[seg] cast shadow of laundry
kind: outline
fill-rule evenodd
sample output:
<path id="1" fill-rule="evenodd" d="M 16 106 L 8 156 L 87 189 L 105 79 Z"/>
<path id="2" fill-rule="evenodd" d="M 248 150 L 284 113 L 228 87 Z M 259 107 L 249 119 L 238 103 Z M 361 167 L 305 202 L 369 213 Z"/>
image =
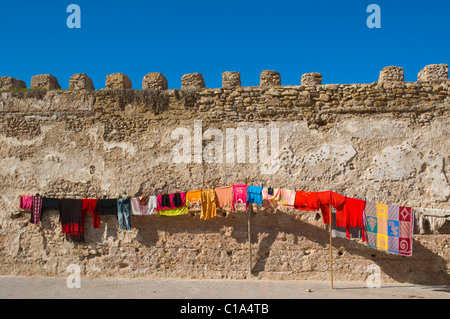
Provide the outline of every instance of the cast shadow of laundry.
<path id="1" fill-rule="evenodd" d="M 138 230 L 137 241 L 146 246 L 175 246 L 179 245 L 200 250 L 204 248 L 211 248 L 219 242 L 225 243 L 222 249 L 230 250 L 227 246 L 227 235 L 238 244 L 248 244 L 247 212 L 240 210 L 230 212 L 218 209 L 216 218 L 206 221 L 199 219 L 198 212 L 177 216 L 158 216 L 132 217 L 131 221 L 132 227 Z M 450 277 L 445 271 L 447 263 L 444 259 L 414 239 L 413 246 L 413 256 L 405 257 L 370 248 L 358 240 L 352 240 L 344 238 L 332 238 L 333 254 L 336 263 L 340 257 L 345 259 L 352 263 L 352 255 L 360 256 L 378 265 L 385 274 L 396 281 L 417 284 L 447 285 L 450 281 Z M 252 271 L 254 275 L 268 270 L 267 264 L 272 251 L 286 245 L 302 245 L 301 241 L 305 239 L 314 243 L 319 247 L 326 248 L 329 244 L 329 235 L 328 226 L 322 228 L 299 219 L 295 210 L 288 212 L 266 208 L 261 208 L 251 219 L 251 239 L 253 246 L 258 245 L 254 255 Z M 111 237 L 117 238 L 117 220 L 111 217 L 104 223 L 114 224 L 107 229 Z M 315 215 L 317 212 L 307 212 Z M 287 242 L 292 239 L 292 243 Z"/>
<path id="2" fill-rule="evenodd" d="M 77 245 L 77 244 L 81 245 L 88 244 L 92 246 L 96 246 L 103 243 L 105 239 L 110 238 L 117 239 L 118 235 L 118 230 L 119 224 L 116 216 L 110 215 L 101 216 L 101 220 L 100 224 L 98 228 L 93 228 L 93 222 L 92 213 L 87 213 L 84 226 L 84 239 L 80 240 L 73 240 L 66 236 L 66 240 L 70 241 Z M 43 228 L 45 229 L 60 228 L 61 226 L 59 219 L 59 211 L 48 211 L 43 214 L 41 219 Z"/>
<path id="3" fill-rule="evenodd" d="M 84 243 L 92 244 L 95 246 L 102 243 L 109 238 L 114 239 L 118 239 L 118 230 L 119 224 L 117 216 L 111 215 L 102 215 L 100 221 L 99 227 L 94 229 L 93 225 L 93 221 L 92 214 L 88 213 L 86 217 L 84 228 Z"/>
<path id="4" fill-rule="evenodd" d="M 184 215 L 171 217 L 167 216 L 157 216 L 131 217 L 131 227 L 137 231 L 136 240 L 143 245 L 150 247 L 169 245 L 174 246 L 182 245 L 201 250 L 202 246 L 209 249 L 217 241 L 221 241 L 224 245 L 222 249 L 230 250 L 231 259 L 233 257 L 232 244 L 227 248 L 227 238 L 238 244 L 244 245 L 248 244 L 247 212 L 241 210 L 231 213 L 218 210 L 218 217 L 209 221 L 200 220 L 197 215 L 191 213 Z M 303 240 L 311 241 L 321 248 L 326 248 L 329 244 L 329 234 L 328 227 L 319 227 L 307 222 L 300 220 L 294 210 L 287 212 L 262 207 L 251 219 L 251 238 L 253 250 L 253 262 L 252 273 L 256 275 L 265 271 L 270 271 L 269 261 L 273 251 L 298 245 L 300 249 L 308 250 L 309 244 L 302 245 Z M 449 285 L 450 277 L 446 272 L 447 262 L 440 256 L 423 245 L 416 239 L 413 244 L 413 256 L 405 257 L 377 250 L 369 247 L 357 240 L 351 240 L 344 238 L 333 238 L 333 257 L 336 262 L 341 258 L 351 264 L 353 255 L 360 256 L 378 265 L 385 274 L 396 281 L 416 284 Z M 92 227 L 92 217 L 89 213 L 86 219 L 85 228 L 85 243 L 96 246 L 102 244 L 108 238 L 115 240 L 120 238 L 117 216 L 102 216 L 100 226 L 97 230 Z M 49 218 L 44 217 L 44 228 L 52 227 Z M 57 212 L 45 214 L 51 214 L 56 222 Z M 448 292 L 448 288 L 435 288 Z"/>
<path id="5" fill-rule="evenodd" d="M 350 255 L 357 255 L 372 261 L 380 267 L 381 271 L 396 281 L 418 284 L 449 285 L 450 277 L 446 271 L 447 265 L 446 260 L 423 245 L 416 239 L 413 243 L 413 254 L 410 258 L 370 248 L 358 240 L 343 238 L 332 238 L 334 260 Z M 253 215 L 251 222 L 251 239 L 253 244 L 257 242 L 258 246 L 252 272 L 255 275 L 266 270 L 267 263 L 275 242 L 287 236 L 295 236 L 294 245 L 299 244 L 299 238 L 304 238 L 317 244 L 321 247 L 329 247 L 329 235 L 328 226 L 323 228 L 311 224 L 298 219 L 295 214 L 283 212 L 279 210 L 265 209 Z"/>

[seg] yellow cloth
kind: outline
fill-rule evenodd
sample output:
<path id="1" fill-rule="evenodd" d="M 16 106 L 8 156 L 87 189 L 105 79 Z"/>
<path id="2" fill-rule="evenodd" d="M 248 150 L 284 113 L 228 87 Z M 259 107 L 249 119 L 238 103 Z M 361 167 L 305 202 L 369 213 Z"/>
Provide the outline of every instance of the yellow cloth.
<path id="1" fill-rule="evenodd" d="M 200 218 L 206 220 L 211 219 L 216 217 L 216 207 L 215 192 L 212 188 L 207 190 L 202 190 L 201 195 L 201 205 L 202 205 Z"/>
<path id="2" fill-rule="evenodd" d="M 377 239 L 377 246 L 379 249 L 386 250 L 388 249 L 388 235 L 387 237 L 388 231 L 387 223 L 388 221 L 388 206 L 387 204 L 383 204 L 377 203 L 376 205 L 377 221 L 377 232 L 378 230 Z"/>
<path id="3" fill-rule="evenodd" d="M 188 212 L 188 208 L 187 206 L 183 206 L 175 209 L 162 210 L 158 211 L 159 216 L 160 215 L 169 216 L 175 216 L 185 214 L 189 213 Z"/>
<path id="4" fill-rule="evenodd" d="M 387 226 L 388 218 L 388 205 L 386 204 L 381 204 L 377 203 L 376 205 L 377 217 L 377 222 L 378 234 L 382 234 L 386 236 L 388 234 L 387 230 L 388 230 Z M 384 242 L 384 238 L 381 238 L 381 242 L 379 244 L 380 248 L 386 246 L 387 248 L 387 243 L 385 246 Z"/>

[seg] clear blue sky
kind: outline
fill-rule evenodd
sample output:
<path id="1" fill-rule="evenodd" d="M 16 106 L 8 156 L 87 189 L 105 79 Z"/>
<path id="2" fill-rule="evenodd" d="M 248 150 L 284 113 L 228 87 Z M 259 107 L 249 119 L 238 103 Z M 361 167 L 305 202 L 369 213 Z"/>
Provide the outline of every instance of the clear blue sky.
<path id="1" fill-rule="evenodd" d="M 380 70 L 386 66 L 395 65 L 404 67 L 406 81 L 416 81 L 418 72 L 427 64 L 450 63 L 450 2 L 441 0 L 407 0 L 290 1 L 284 0 L 272 1 L 258 0 L 196 1 L 108 0 L 47 0 L 3 1 L 0 10 L 1 39 L 0 62 L 0 76 L 6 75 L 24 80 L 29 86 L 32 75 L 47 73 L 56 75 L 63 89 L 68 88 L 70 76 L 76 73 L 86 73 L 93 79 L 96 89 L 104 88 L 107 74 L 121 72 L 129 76 L 135 89 L 142 89 L 142 77 L 149 72 L 162 72 L 168 80 L 170 88 L 180 88 L 182 74 L 201 72 L 208 88 L 221 87 L 222 71 L 240 71 L 243 86 L 259 85 L 259 76 L 262 70 L 277 70 L 281 75 L 283 85 L 299 85 L 302 74 L 315 71 L 323 74 L 323 83 L 369 83 L 377 81 Z M 68 5 L 73 3 L 81 6 L 81 29 L 69 29 L 66 24 Z M 368 5 L 373 3 L 381 6 L 381 29 L 369 29 L 366 24 Z"/>

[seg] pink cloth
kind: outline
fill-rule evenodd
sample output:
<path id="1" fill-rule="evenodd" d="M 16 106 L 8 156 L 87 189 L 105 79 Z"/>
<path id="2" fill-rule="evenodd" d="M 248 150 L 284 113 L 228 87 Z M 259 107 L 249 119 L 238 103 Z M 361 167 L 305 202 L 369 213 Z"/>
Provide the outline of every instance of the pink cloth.
<path id="1" fill-rule="evenodd" d="M 279 189 L 273 189 L 273 194 L 271 195 L 269 195 L 267 186 L 262 190 L 263 202 L 263 207 L 267 207 L 276 208 L 279 206 L 279 199 L 281 195 L 281 190 Z"/>
<path id="2" fill-rule="evenodd" d="M 296 193 L 296 190 L 292 190 L 280 189 L 279 202 L 277 203 L 281 206 L 286 206 L 293 207 L 294 205 Z"/>
<path id="3" fill-rule="evenodd" d="M 22 196 L 20 200 L 20 204 L 19 208 L 23 209 L 32 210 L 33 198 L 33 196 Z"/>
<path id="4" fill-rule="evenodd" d="M 168 194 L 170 198 L 170 206 L 163 206 L 162 203 L 162 199 L 163 195 L 157 195 L 157 206 L 156 210 L 166 210 L 175 209 L 186 206 L 186 192 L 182 193 L 179 193 L 181 198 L 181 206 L 177 207 L 174 204 L 174 200 L 175 193 L 169 194 Z"/>
<path id="5" fill-rule="evenodd" d="M 236 184 L 238 185 L 233 185 L 233 196 L 232 211 L 236 210 L 235 209 L 235 204 L 239 202 L 241 203 L 245 203 L 246 205 L 246 209 L 248 208 L 247 199 L 247 190 L 248 186 L 245 184 Z"/>

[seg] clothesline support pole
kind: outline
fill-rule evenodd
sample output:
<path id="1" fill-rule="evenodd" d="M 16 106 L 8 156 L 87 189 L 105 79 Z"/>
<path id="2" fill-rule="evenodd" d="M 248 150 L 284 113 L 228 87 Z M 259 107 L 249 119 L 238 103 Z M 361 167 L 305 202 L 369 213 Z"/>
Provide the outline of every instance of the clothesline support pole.
<path id="1" fill-rule="evenodd" d="M 329 222 L 330 248 L 330 262 L 331 280 L 331 289 L 333 289 L 333 266 L 332 249 L 332 211 L 330 205 L 329 208 Z"/>
<path id="2" fill-rule="evenodd" d="M 248 235 L 249 253 L 249 270 L 248 268 L 249 273 L 249 277 L 251 277 L 252 273 L 252 255 L 251 236 L 251 217 L 253 209 L 253 207 L 251 203 L 249 204 L 248 205 L 247 213 L 248 217 Z"/>

